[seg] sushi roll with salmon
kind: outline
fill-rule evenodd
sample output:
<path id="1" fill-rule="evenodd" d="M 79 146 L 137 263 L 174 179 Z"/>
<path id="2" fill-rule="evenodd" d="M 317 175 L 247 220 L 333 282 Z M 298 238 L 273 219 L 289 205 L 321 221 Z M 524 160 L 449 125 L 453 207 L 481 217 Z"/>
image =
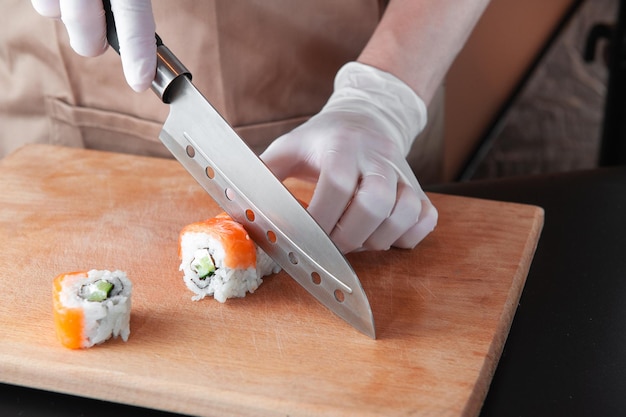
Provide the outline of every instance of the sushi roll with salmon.
<path id="1" fill-rule="evenodd" d="M 57 276 L 53 282 L 53 305 L 54 319 L 57 337 L 64 346 L 73 349 L 88 348 L 104 342 L 112 337 L 120 337 L 127 342 L 130 332 L 130 322 L 132 283 L 123 271 L 92 270 L 77 272 L 65 273 Z"/>
<path id="2" fill-rule="evenodd" d="M 210 219 L 190 224 L 182 229 L 179 239 L 179 256 L 181 260 L 180 269 L 184 275 L 183 279 L 187 287 L 196 294 L 191 298 L 196 301 L 210 295 L 223 304 L 228 298 L 245 297 L 246 293 L 253 293 L 263 281 L 263 277 L 280 271 L 280 267 L 260 248 L 253 242 L 241 224 L 235 221 L 224 212 Z"/>

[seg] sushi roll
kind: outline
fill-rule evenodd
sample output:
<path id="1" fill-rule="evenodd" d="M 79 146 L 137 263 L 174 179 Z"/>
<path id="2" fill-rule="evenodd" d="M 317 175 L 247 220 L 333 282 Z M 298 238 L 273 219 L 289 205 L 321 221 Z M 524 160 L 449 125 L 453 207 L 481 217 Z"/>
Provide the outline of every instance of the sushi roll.
<path id="1" fill-rule="evenodd" d="M 64 346 L 73 349 L 88 348 L 104 342 L 112 337 L 120 337 L 127 342 L 130 332 L 129 324 L 130 320 L 132 284 L 123 271 L 91 270 L 78 272 L 65 273 L 57 276 L 53 282 L 53 303 L 54 319 L 57 337 Z"/>
<path id="2" fill-rule="evenodd" d="M 253 242 L 241 224 L 235 221 L 224 212 L 210 219 L 190 224 L 182 229 L 179 240 L 179 256 L 181 260 L 180 269 L 184 274 L 183 279 L 187 287 L 196 294 L 191 299 L 195 301 L 211 295 L 218 301 L 224 303 L 228 298 L 245 297 L 246 293 L 253 293 L 263 281 L 263 277 L 280 271 L 280 267 L 260 248 Z"/>

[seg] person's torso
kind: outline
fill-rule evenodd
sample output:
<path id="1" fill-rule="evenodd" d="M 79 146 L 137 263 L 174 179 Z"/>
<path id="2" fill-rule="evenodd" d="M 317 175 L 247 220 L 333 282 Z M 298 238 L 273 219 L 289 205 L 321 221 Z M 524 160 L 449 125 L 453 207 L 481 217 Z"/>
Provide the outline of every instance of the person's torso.
<path id="1" fill-rule="evenodd" d="M 306 1 L 278 0 L 178 1 L 152 0 L 158 32 L 164 42 L 192 73 L 194 84 L 258 153 L 275 137 L 288 131 L 319 111 L 331 93 L 334 76 L 341 65 L 356 58 L 370 37 L 380 18 L 381 10 L 377 0 L 326 0 Z M 121 77 L 119 58 L 109 52 L 99 62 L 78 57 L 63 42 L 61 48 L 76 106 L 86 106 L 134 115 L 141 119 L 163 121 L 169 109 L 155 97 L 133 93 Z"/>

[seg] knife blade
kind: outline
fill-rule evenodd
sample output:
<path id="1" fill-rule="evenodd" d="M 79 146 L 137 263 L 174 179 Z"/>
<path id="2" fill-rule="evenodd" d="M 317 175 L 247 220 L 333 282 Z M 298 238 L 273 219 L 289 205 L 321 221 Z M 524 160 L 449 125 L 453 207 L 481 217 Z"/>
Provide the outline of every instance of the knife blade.
<path id="1" fill-rule="evenodd" d="M 285 271 L 321 303 L 356 329 L 374 339 L 376 334 L 372 311 L 366 294 L 359 279 L 350 264 L 329 237 L 301 204 L 274 175 L 192 83 L 191 74 L 172 52 L 166 47 L 159 36 L 155 34 L 157 46 L 157 69 L 152 89 L 163 102 L 170 105 L 170 111 L 159 137 L 172 154 L 204 189 L 233 219 L 242 224 L 252 239 Z M 109 1 L 104 2 L 107 20 L 107 40 L 119 54 L 119 48 L 114 20 Z"/>

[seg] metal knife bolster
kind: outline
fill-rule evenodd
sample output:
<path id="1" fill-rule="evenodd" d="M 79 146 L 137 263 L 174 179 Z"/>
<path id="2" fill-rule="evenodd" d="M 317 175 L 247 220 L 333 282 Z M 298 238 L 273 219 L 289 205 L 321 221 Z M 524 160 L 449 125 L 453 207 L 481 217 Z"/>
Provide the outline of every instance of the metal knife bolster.
<path id="1" fill-rule="evenodd" d="M 162 42 L 160 38 L 157 34 L 157 67 L 154 80 L 151 85 L 151 90 L 165 103 L 170 103 L 169 90 L 170 85 L 180 76 L 184 76 L 191 80 L 192 77 L 191 73 L 182 63 Z"/>

